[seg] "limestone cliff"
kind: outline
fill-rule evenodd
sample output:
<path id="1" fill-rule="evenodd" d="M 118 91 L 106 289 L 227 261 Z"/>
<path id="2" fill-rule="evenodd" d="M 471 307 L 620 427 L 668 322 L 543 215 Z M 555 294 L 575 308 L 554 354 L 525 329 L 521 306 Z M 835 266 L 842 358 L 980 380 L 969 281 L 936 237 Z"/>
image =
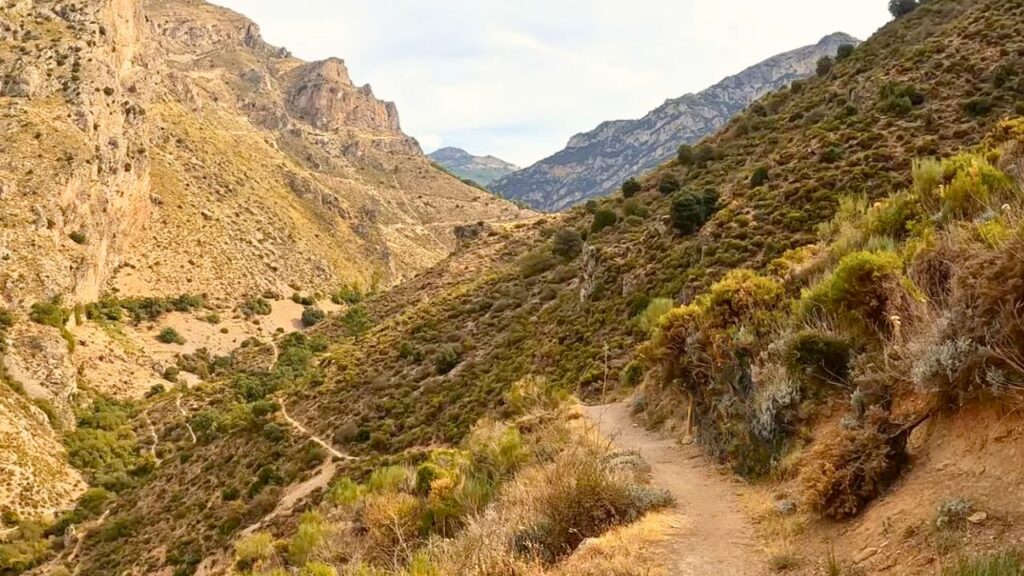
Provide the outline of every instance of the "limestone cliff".
<path id="1" fill-rule="evenodd" d="M 354 85 L 342 60 L 306 63 L 263 41 L 258 26 L 239 14 L 196 0 L 12 0 L 0 6 L 0 230 L 0 308 L 11 310 L 19 321 L 10 329 L 3 365 L 28 400 L 49 402 L 69 423 L 81 377 L 80 362 L 57 328 L 33 324 L 26 316 L 31 304 L 58 299 L 67 307 L 92 302 L 111 290 L 127 296 L 164 296 L 200 292 L 229 310 L 245 296 L 269 292 L 290 294 L 295 288 L 326 293 L 350 283 L 366 288 L 403 279 L 444 258 L 458 244 L 453 229 L 467 222 L 509 220 L 531 214 L 434 168 L 413 139 L 401 132 L 396 105 L 378 100 L 369 87 Z M 56 483 L 57 478 L 75 476 L 54 449 L 48 466 L 3 469 L 41 492 L 31 503 L 12 491 L 0 492 L 0 507 L 44 512 L 70 504 L 78 484 Z M 28 411 L 5 408 L 14 430 L 26 428 Z M 94 390 L 109 391 L 106 381 L 89 381 Z M 57 442 L 51 429 L 45 441 Z"/>

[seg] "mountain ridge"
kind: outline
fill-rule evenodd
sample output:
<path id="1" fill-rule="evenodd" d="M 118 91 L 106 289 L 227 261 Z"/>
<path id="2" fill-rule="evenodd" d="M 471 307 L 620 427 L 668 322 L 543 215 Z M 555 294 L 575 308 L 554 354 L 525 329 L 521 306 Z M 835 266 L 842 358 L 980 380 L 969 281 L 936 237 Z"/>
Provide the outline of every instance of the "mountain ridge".
<path id="1" fill-rule="evenodd" d="M 776 55 L 726 78 L 705 90 L 670 99 L 641 118 L 604 121 L 592 130 L 572 135 L 564 149 L 533 165 L 494 182 L 491 188 L 504 196 L 548 212 L 561 210 L 586 199 L 604 195 L 614 190 L 626 179 L 650 169 L 673 156 L 679 144 L 695 142 L 722 126 L 734 115 L 765 93 L 812 74 L 819 57 L 834 55 L 839 46 L 845 44 L 857 45 L 860 41 L 844 33 L 836 32 L 823 37 L 818 43 Z"/>

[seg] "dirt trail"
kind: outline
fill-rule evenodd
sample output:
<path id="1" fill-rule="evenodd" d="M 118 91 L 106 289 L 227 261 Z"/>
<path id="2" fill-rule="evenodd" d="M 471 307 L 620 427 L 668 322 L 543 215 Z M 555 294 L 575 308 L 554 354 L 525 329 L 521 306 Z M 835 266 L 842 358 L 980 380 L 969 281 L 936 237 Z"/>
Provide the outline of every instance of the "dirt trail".
<path id="1" fill-rule="evenodd" d="M 191 442 L 194 446 L 197 442 L 197 438 L 192 427 L 189 422 L 189 416 L 183 407 L 181 401 L 181 397 L 179 394 L 176 398 L 176 406 L 179 412 L 184 418 L 184 423 L 190 435 L 191 439 Z"/>
<path id="2" fill-rule="evenodd" d="M 674 441 L 646 431 L 634 425 L 627 402 L 610 405 L 584 408 L 584 412 L 597 426 L 600 432 L 620 448 L 638 451 L 651 466 L 654 486 L 670 490 L 677 500 L 671 523 L 672 531 L 663 545 L 664 567 L 672 576 L 760 576 L 768 573 L 755 539 L 753 527 L 741 507 L 738 495 L 739 486 L 709 466 L 696 447 L 680 445 Z"/>
<path id="3" fill-rule="evenodd" d="M 158 466 L 162 463 L 162 459 L 157 454 L 157 450 L 159 443 L 159 438 L 152 422 L 148 415 L 148 412 L 143 412 L 143 418 L 146 424 L 148 430 L 148 434 L 152 440 L 152 444 L 150 445 L 149 450 L 155 462 Z"/>
<path id="4" fill-rule="evenodd" d="M 281 404 L 281 414 L 290 425 L 303 435 L 308 436 L 311 440 L 319 445 L 329 452 L 333 456 L 338 459 L 347 460 L 357 460 L 358 458 L 345 454 L 337 450 L 330 444 L 321 438 L 313 434 L 301 424 L 295 420 L 288 414 L 283 402 Z"/>

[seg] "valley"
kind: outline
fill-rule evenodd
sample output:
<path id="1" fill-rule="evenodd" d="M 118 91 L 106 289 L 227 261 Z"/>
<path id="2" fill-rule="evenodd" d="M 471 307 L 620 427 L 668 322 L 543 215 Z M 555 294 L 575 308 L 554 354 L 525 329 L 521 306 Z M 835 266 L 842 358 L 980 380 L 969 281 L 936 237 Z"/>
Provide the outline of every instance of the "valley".
<path id="1" fill-rule="evenodd" d="M 352 82 L 344 60 L 305 62 L 266 42 L 248 18 L 198 0 L 9 0 L 0 9 L 0 201 L 4 202 L 0 316 L 0 574 L 214 576 L 622 576 L 738 574 L 1003 576 L 1024 574 L 1024 322 L 1024 219 L 1024 0 L 895 0 L 891 21 L 863 43 L 841 33 L 752 69 L 701 96 L 737 92 L 700 129 L 684 130 L 675 121 L 626 130 L 651 141 L 650 151 L 630 155 L 596 144 L 617 166 L 582 158 L 574 171 L 548 170 L 526 194 L 507 194 L 550 214 L 539 214 L 485 190 L 536 172 L 456 151 L 431 159 L 400 126 L 397 107 Z M 665 105 L 686 108 L 695 95 Z"/>

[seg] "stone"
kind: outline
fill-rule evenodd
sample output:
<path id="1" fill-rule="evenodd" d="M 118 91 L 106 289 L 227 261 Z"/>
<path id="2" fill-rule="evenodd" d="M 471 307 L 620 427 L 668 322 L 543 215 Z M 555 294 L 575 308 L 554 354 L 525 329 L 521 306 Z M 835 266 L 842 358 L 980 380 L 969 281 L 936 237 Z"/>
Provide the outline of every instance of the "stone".
<path id="1" fill-rule="evenodd" d="M 861 551 L 853 558 L 854 562 L 859 564 L 868 560 L 878 554 L 880 548 L 872 547 L 868 547 Z"/>
<path id="2" fill-rule="evenodd" d="M 988 514 L 985 512 L 978 512 L 971 515 L 967 518 L 967 521 L 972 524 L 978 525 L 984 523 L 988 518 Z"/>

